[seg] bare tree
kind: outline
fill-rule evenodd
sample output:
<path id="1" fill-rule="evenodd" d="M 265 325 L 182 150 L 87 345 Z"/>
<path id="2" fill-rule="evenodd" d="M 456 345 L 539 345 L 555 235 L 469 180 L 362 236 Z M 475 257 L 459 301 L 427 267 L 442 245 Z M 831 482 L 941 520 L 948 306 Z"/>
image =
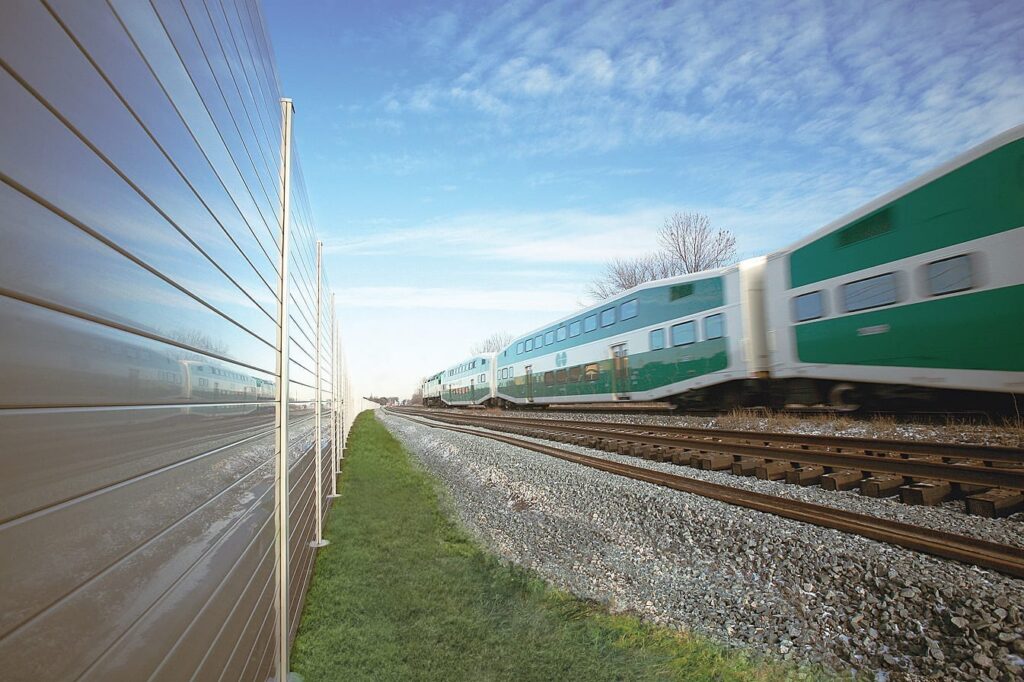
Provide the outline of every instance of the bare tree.
<path id="1" fill-rule="evenodd" d="M 667 218 L 659 233 L 659 243 L 666 254 L 679 265 L 683 273 L 692 273 L 725 266 L 733 262 L 736 256 L 736 239 L 732 232 L 720 228 L 716 230 L 711 225 L 710 219 L 706 214 L 694 212 L 682 213 L 678 212 Z"/>
<path id="2" fill-rule="evenodd" d="M 479 355 L 494 352 L 499 352 L 503 350 L 513 341 L 514 337 L 509 331 L 498 331 L 473 345 L 470 350 L 471 355 Z"/>
<path id="3" fill-rule="evenodd" d="M 652 280 L 683 274 L 677 263 L 660 251 L 631 259 L 615 259 L 606 263 L 604 273 L 589 286 L 588 294 L 596 300 L 602 300 L 622 291 Z"/>
<path id="4" fill-rule="evenodd" d="M 606 263 L 604 272 L 590 285 L 587 294 L 596 300 L 602 300 L 622 291 L 646 282 L 723 266 L 735 260 L 735 236 L 728 230 L 712 228 L 709 217 L 700 213 L 676 213 L 666 219 L 659 233 L 660 250 L 633 259 L 615 259 Z"/>

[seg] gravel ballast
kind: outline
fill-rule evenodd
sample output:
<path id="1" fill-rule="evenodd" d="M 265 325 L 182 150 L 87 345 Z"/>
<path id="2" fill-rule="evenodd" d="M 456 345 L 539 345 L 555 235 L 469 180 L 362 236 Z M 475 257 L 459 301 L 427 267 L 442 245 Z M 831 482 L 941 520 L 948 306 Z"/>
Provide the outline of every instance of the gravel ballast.
<path id="1" fill-rule="evenodd" d="M 971 679 L 1016 680 L 1024 673 L 1024 640 L 1022 634 L 1023 581 L 868 540 L 608 474 L 491 440 L 426 427 L 392 415 L 379 417 L 426 469 L 441 479 L 462 522 L 484 543 L 502 557 L 535 570 L 558 587 L 608 604 L 612 609 L 636 611 L 654 621 L 699 631 L 731 644 L 745 646 L 776 657 L 818 662 L 836 670 L 870 672 L 882 679 Z M 673 466 L 587 450 L 587 453 L 656 468 Z M 809 489 L 795 489 L 803 500 L 805 494 L 846 497 Z M 732 478 L 748 487 L 771 482 Z M 718 474 L 686 469 L 684 475 Z"/>

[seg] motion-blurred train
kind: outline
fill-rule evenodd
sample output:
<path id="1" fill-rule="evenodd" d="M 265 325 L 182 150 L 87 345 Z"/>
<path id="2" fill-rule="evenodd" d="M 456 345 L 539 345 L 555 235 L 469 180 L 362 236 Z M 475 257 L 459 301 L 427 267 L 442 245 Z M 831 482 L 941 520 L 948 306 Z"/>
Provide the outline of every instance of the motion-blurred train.
<path id="1" fill-rule="evenodd" d="M 527 334 L 496 354 L 476 356 L 429 377 L 421 387 L 425 405 L 531 405 L 623 401 L 668 401 L 695 406 L 765 405 L 774 407 L 824 405 L 850 410 L 863 406 L 904 406 L 941 397 L 978 409 L 998 409 L 1013 405 L 1024 388 L 1024 124 L 1007 131 L 782 250 L 724 268 L 645 283 Z"/>

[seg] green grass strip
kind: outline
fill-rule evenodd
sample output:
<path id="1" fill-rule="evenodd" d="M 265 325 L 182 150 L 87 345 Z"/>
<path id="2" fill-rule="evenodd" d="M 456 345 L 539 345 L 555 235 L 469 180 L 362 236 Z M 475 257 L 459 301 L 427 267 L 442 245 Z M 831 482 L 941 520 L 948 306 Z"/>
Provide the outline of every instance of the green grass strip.
<path id="1" fill-rule="evenodd" d="M 482 549 L 443 512 L 436 480 L 411 463 L 408 453 L 368 411 L 354 422 L 337 499 L 324 531 L 331 544 L 320 551 L 294 648 L 292 668 L 310 682 L 330 680 L 754 680 L 809 679 L 810 674 L 747 656 L 699 637 L 648 624 L 631 615 L 612 615 L 600 605 L 581 600 L 550 587 L 529 572 L 502 562 Z"/>

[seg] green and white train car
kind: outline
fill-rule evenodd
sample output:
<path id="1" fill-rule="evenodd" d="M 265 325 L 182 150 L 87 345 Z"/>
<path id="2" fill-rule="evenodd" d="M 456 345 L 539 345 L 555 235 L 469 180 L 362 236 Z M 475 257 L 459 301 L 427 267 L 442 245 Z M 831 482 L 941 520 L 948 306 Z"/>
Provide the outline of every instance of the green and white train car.
<path id="1" fill-rule="evenodd" d="M 863 404 L 897 396 L 919 397 L 940 388 L 1017 394 L 1024 389 L 1024 127 L 1019 125 L 814 233 L 789 248 L 768 256 L 765 272 L 767 341 L 771 355 L 770 376 L 786 385 L 788 400 L 804 403 Z"/>
<path id="2" fill-rule="evenodd" d="M 758 318 L 742 312 L 760 311 L 764 259 L 755 259 L 731 267 L 647 283 L 557 321 L 517 340 L 496 357 L 497 401 L 509 404 L 543 404 L 636 400 L 656 400 L 682 394 L 703 400 L 764 371 L 767 361 Z M 754 298 L 754 305 L 740 305 Z"/>
<path id="3" fill-rule="evenodd" d="M 478 405 L 486 403 L 494 398 L 495 385 L 493 379 L 495 360 L 495 353 L 489 353 L 470 358 L 441 372 L 439 397 L 441 405 L 458 406 Z"/>

